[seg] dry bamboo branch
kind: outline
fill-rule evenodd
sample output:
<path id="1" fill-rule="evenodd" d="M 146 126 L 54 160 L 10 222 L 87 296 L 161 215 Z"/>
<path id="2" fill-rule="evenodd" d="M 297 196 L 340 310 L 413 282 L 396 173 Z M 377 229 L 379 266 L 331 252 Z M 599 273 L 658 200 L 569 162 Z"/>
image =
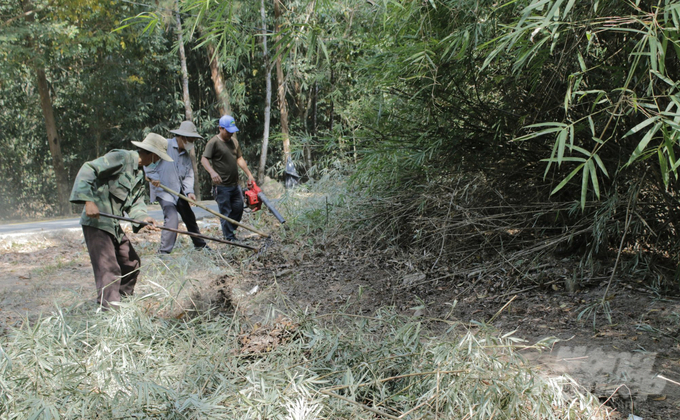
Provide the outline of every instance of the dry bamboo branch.
<path id="1" fill-rule="evenodd" d="M 349 403 L 360 407 L 375 414 L 394 420 L 400 420 L 400 418 L 388 414 L 376 409 L 374 409 L 365 405 L 333 393 L 322 390 L 318 391 L 325 395 L 327 395 L 342 400 Z"/>
<path id="2" fill-rule="evenodd" d="M 509 306 L 517 297 L 517 295 L 515 295 L 501 308 L 496 312 L 488 322 L 488 324 L 491 324 L 505 308 Z"/>
<path id="3" fill-rule="evenodd" d="M 327 388 L 325 390 L 332 391 L 339 390 L 354 386 L 359 387 L 367 386 L 385 382 L 392 380 L 401 379 L 410 377 L 421 376 L 437 375 L 444 374 L 455 374 L 468 372 L 468 370 L 455 370 L 453 371 L 442 371 L 420 372 L 394 376 L 386 378 L 379 379 L 369 382 L 361 384 L 355 385 L 345 385 Z"/>
<path id="4" fill-rule="evenodd" d="M 604 303 L 613 280 L 619 263 L 625 241 L 626 236 L 632 220 L 635 202 L 640 191 L 640 188 L 638 188 L 634 195 L 631 195 L 626 209 L 626 215 L 624 229 L 621 239 L 617 255 L 607 287 L 604 294 L 602 298 L 601 304 L 603 305 Z M 646 172 L 641 179 L 640 184 L 645 179 Z"/>
<path id="5" fill-rule="evenodd" d="M 657 377 L 664 380 L 672 383 L 676 385 L 680 386 L 680 382 L 677 382 L 673 380 L 667 378 L 661 375 L 657 375 Z"/>
<path id="6" fill-rule="evenodd" d="M 432 396 L 427 400 L 423 402 L 415 407 L 404 413 L 399 416 L 400 419 L 404 418 L 411 413 L 425 405 L 429 404 L 433 399 L 437 398 L 437 403 L 438 401 L 438 389 L 436 394 Z M 438 417 L 438 408 L 435 412 Z"/>

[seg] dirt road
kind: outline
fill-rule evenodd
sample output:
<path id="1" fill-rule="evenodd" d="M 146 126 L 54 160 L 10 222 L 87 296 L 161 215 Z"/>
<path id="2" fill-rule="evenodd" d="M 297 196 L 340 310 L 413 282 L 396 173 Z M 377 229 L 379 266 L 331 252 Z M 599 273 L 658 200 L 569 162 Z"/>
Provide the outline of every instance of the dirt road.
<path id="1" fill-rule="evenodd" d="M 42 233 L 51 232 L 69 229 L 80 229 L 79 221 L 81 216 L 50 220 L 0 224 L 0 239 L 10 235 L 21 235 L 33 233 Z M 148 207 L 150 216 L 157 220 L 163 221 L 163 214 L 158 205 L 153 205 Z M 198 221 L 206 217 L 214 217 L 207 211 L 199 207 L 192 207 Z M 206 206 L 214 211 L 219 211 L 215 201 L 211 200 L 209 201 L 202 201 L 201 204 Z"/>

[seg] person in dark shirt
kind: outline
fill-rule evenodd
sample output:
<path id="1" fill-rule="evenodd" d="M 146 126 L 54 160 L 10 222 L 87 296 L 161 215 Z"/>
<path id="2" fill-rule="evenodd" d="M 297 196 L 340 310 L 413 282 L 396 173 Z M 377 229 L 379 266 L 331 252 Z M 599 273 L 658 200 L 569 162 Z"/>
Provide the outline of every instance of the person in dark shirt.
<path id="1" fill-rule="evenodd" d="M 244 205 L 242 191 L 238 184 L 239 177 L 238 168 L 242 169 L 248 177 L 248 187 L 252 186 L 254 179 L 242 155 L 240 146 L 233 134 L 239 131 L 232 116 L 224 114 L 219 121 L 219 133 L 208 142 L 201 159 L 201 164 L 210 175 L 213 185 L 213 195 L 218 205 L 220 213 L 240 223 L 242 217 Z M 235 232 L 237 226 L 223 219 L 221 225 L 225 240 L 236 241 Z"/>

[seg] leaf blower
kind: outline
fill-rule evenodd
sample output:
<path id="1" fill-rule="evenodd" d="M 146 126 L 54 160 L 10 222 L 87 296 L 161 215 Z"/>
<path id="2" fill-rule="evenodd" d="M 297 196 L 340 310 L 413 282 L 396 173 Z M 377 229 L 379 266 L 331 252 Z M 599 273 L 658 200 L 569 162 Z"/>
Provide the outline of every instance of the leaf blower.
<path id="1" fill-rule="evenodd" d="M 281 224 L 285 223 L 285 220 L 272 204 L 268 200 L 265 195 L 255 182 L 252 182 L 252 186 L 250 188 L 246 189 L 244 193 L 245 197 L 245 202 L 248 207 L 254 211 L 260 210 L 263 202 L 271 212 L 277 219 Z"/>

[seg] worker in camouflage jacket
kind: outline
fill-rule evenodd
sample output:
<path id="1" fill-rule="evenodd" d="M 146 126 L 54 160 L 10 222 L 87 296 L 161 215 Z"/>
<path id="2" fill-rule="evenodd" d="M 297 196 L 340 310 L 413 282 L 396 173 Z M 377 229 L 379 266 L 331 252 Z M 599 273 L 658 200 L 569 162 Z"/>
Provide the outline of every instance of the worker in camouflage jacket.
<path id="1" fill-rule="evenodd" d="M 161 160 L 173 161 L 167 153 L 167 140 L 158 134 L 151 133 L 142 142 L 132 141 L 138 151 L 120 150 L 116 149 L 99 158 L 84 164 L 77 175 L 70 198 L 71 203 L 85 204 L 80 221 L 93 268 L 97 292 L 97 301 L 105 309 L 120 302 L 121 296 L 132 296 L 139 272 L 140 259 L 117 220 L 100 216 L 100 211 L 121 217 L 126 212 L 131 218 L 141 219 L 153 226 L 154 220 L 148 216 L 144 198 L 145 192 L 143 166 L 157 165 Z M 133 232 L 138 232 L 143 226 L 133 224 Z"/>

